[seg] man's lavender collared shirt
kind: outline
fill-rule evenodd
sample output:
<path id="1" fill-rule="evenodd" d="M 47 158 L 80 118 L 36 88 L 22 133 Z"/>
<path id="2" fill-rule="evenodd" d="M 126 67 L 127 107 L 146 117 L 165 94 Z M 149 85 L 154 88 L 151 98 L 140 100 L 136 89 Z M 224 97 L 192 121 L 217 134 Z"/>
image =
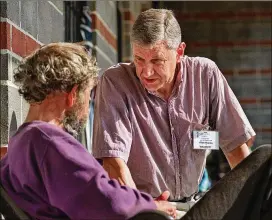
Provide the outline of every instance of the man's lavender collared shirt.
<path id="1" fill-rule="evenodd" d="M 122 63 L 108 69 L 101 77 L 96 93 L 93 145 L 93 154 L 95 158 L 112 157 L 118 157 L 124 159 L 128 166 L 138 189 L 148 192 L 155 197 L 165 190 L 170 190 L 172 199 L 179 199 L 190 196 L 197 191 L 205 164 L 206 150 L 194 150 L 192 144 L 192 130 L 201 130 L 208 127 L 219 132 L 219 141 L 221 149 L 226 153 L 231 151 L 256 135 L 234 94 L 228 85 L 226 80 L 214 62 L 206 58 L 185 56 L 181 60 L 180 71 L 171 96 L 167 101 L 147 91 L 142 85 L 136 75 L 134 63 Z"/>

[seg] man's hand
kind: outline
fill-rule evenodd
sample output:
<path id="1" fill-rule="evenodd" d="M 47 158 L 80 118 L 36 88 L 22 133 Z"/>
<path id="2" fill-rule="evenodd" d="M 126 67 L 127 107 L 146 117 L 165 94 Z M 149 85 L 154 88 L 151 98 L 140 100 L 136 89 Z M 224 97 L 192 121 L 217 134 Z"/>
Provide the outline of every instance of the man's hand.
<path id="1" fill-rule="evenodd" d="M 130 172 L 124 160 L 120 158 L 103 158 L 103 167 L 108 173 L 109 177 L 117 180 L 121 185 L 125 185 L 136 189 L 136 186 L 133 180 Z"/>
<path id="2" fill-rule="evenodd" d="M 172 205 L 172 204 L 167 201 L 170 195 L 170 192 L 168 191 L 164 191 L 161 195 L 154 200 L 155 203 L 157 207 L 157 209 L 166 213 L 174 218 L 176 218 L 176 207 Z"/>

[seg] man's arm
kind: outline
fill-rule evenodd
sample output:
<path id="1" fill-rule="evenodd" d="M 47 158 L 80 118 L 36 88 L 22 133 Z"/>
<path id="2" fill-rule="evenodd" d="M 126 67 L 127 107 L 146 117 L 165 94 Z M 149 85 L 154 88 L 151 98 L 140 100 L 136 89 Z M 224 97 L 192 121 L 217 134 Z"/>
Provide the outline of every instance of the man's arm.
<path id="1" fill-rule="evenodd" d="M 212 125 L 213 129 L 219 131 L 220 145 L 231 167 L 234 168 L 238 164 L 246 157 L 250 154 L 249 146 L 251 146 L 256 134 L 253 129 L 248 120 L 246 115 L 243 110 L 238 100 L 228 84 L 227 81 L 215 63 L 211 67 L 211 72 L 210 85 L 210 105 L 211 111 L 209 123 Z"/>
<path id="2" fill-rule="evenodd" d="M 48 147 L 42 157 L 41 171 L 44 185 L 51 205 L 60 209 L 71 219 L 127 219 L 142 211 L 157 209 L 165 212 L 175 218 L 175 207 L 167 201 L 169 194 L 165 193 L 155 201 L 150 195 L 127 186 L 122 186 L 115 180 L 109 178 L 105 171 L 95 159 L 72 137 L 62 138 L 60 143 L 55 137 L 54 143 L 50 140 L 42 140 L 43 144 Z M 56 159 L 52 165 L 52 158 Z M 69 151 L 66 150 L 68 146 Z"/>
<path id="3" fill-rule="evenodd" d="M 250 150 L 246 143 L 245 143 L 240 146 L 236 148 L 230 152 L 226 153 L 225 155 L 232 170 L 236 165 L 237 165 L 245 158 L 250 154 Z"/>
<path id="4" fill-rule="evenodd" d="M 108 173 L 109 177 L 117 180 L 121 185 L 125 185 L 136 189 L 136 186 L 133 180 L 130 172 L 124 160 L 120 158 L 113 157 L 111 158 L 103 158 L 103 167 Z"/>
<path id="5" fill-rule="evenodd" d="M 38 154 L 42 156 L 41 171 L 40 171 L 49 201 L 51 205 L 60 209 L 71 219 L 127 219 L 142 211 L 156 208 L 171 214 L 171 204 L 165 204 L 164 205 L 156 204 L 151 196 L 147 194 L 126 186 L 122 186 L 115 180 L 109 178 L 105 171 L 95 159 L 72 137 L 54 138 L 54 142 L 43 138 L 38 144 L 43 143 L 47 148 L 44 154 Z M 56 161 L 52 162 L 53 157 Z"/>

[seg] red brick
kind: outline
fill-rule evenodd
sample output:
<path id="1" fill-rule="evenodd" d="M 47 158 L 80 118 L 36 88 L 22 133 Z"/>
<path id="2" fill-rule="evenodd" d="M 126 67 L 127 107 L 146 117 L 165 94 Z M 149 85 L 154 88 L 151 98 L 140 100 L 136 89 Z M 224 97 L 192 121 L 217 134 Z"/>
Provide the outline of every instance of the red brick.
<path id="1" fill-rule="evenodd" d="M 127 21 L 131 21 L 129 22 L 134 23 L 135 19 L 133 13 L 132 15 L 131 11 L 127 10 L 123 12 L 124 20 Z"/>
<path id="2" fill-rule="evenodd" d="M 92 27 L 90 27 L 94 30 L 98 30 L 100 33 L 112 47 L 116 50 L 117 50 L 117 41 L 115 36 L 109 31 L 108 27 L 105 26 L 98 16 L 95 15 L 97 14 L 91 14 L 92 22 Z"/>
<path id="3" fill-rule="evenodd" d="M 0 49 L 5 49 L 10 50 L 10 24 L 9 24 L 6 22 L 0 22 Z"/>
<path id="4" fill-rule="evenodd" d="M 30 37 L 20 30 L 19 31 L 16 27 L 12 26 L 12 52 L 13 52 L 22 57 L 24 57 L 28 55 L 35 50 L 40 47 L 40 44 L 36 41 Z"/>
<path id="5" fill-rule="evenodd" d="M 267 75 L 272 74 L 272 69 L 246 69 L 244 70 L 239 70 L 236 72 L 240 75 L 251 75 L 258 74 Z M 234 76 L 234 71 L 232 70 L 222 70 L 222 73 L 226 76 Z"/>
<path id="6" fill-rule="evenodd" d="M 257 73 L 257 70 L 256 69 L 252 69 L 250 70 L 240 70 L 239 69 L 238 74 L 243 75 L 253 75 Z"/>
<path id="7" fill-rule="evenodd" d="M 96 15 L 94 14 L 92 14 L 90 15 L 92 20 L 91 27 L 92 29 L 96 29 L 97 28 L 96 23 L 97 22 Z"/>
<path id="8" fill-rule="evenodd" d="M 272 133 L 272 128 L 254 128 L 254 129 L 256 132 L 267 133 Z"/>
<path id="9" fill-rule="evenodd" d="M 13 52 L 22 57 L 24 57 L 26 54 L 26 35 L 22 32 L 13 26 L 12 29 L 12 52 Z"/>
<path id="10" fill-rule="evenodd" d="M 270 98 L 240 98 L 239 101 L 241 104 L 254 104 L 267 103 L 271 103 L 272 101 L 272 99 Z"/>
<path id="11" fill-rule="evenodd" d="M 190 47 L 196 48 L 211 47 L 235 47 L 242 46 L 240 47 L 254 46 L 264 46 L 271 47 L 272 45 L 272 40 L 265 40 L 261 41 L 234 41 L 216 42 L 192 42 L 190 43 Z"/>
<path id="12" fill-rule="evenodd" d="M 26 36 L 26 55 L 28 55 L 32 53 L 34 51 L 40 47 L 40 45 L 34 40 L 28 36 Z"/>
<path id="13" fill-rule="evenodd" d="M 238 73 L 240 75 L 254 75 L 259 73 L 260 74 L 271 74 L 272 70 L 271 72 L 271 69 L 259 69 L 261 70 L 256 69 L 253 69 L 249 70 L 239 70 Z"/>
<path id="14" fill-rule="evenodd" d="M 258 102 L 259 101 L 255 98 L 242 98 L 238 101 L 242 104 L 257 104 Z"/>
<path id="15" fill-rule="evenodd" d="M 239 20 L 243 19 L 243 20 L 247 19 L 262 18 L 266 18 L 271 19 L 272 17 L 272 12 L 270 11 L 248 11 L 230 12 L 232 11 L 226 12 L 209 12 L 191 13 L 187 13 L 181 12 L 177 10 L 175 13 L 178 20 L 206 20 L 225 19 L 234 19 Z"/>
<path id="16" fill-rule="evenodd" d="M 229 76 L 233 76 L 234 74 L 235 73 L 231 70 L 224 70 L 222 71 L 223 75 Z"/>
<path id="17" fill-rule="evenodd" d="M 271 74 L 272 73 L 272 69 L 263 69 L 259 71 L 261 72 L 259 73 L 264 74 Z"/>
<path id="18" fill-rule="evenodd" d="M 260 101 L 262 103 L 271 103 L 272 101 L 272 99 L 270 98 L 261 98 Z"/>

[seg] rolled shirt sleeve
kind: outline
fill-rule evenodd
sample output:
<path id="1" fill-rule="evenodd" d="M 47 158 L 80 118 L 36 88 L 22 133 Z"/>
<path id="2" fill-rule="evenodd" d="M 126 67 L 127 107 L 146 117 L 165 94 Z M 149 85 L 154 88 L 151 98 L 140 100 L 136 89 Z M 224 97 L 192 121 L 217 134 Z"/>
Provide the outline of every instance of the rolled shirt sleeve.
<path id="1" fill-rule="evenodd" d="M 215 63 L 210 67 L 211 78 L 210 79 L 210 121 L 211 127 L 219 132 L 219 144 L 222 149 L 225 153 L 229 152 L 233 150 L 237 147 L 248 141 L 256 135 L 240 104 L 237 99 L 227 82 L 225 78 Z"/>
<path id="2" fill-rule="evenodd" d="M 122 92 L 121 85 L 116 84 L 111 81 L 111 77 L 107 77 L 113 73 L 108 72 L 104 73 L 99 82 L 97 87 L 95 100 L 94 123 L 93 146 L 92 153 L 95 158 L 111 157 L 115 157 L 122 158 L 126 163 L 128 160 L 132 141 L 131 124 L 129 117 L 129 109 L 127 108 L 125 96 Z"/>

